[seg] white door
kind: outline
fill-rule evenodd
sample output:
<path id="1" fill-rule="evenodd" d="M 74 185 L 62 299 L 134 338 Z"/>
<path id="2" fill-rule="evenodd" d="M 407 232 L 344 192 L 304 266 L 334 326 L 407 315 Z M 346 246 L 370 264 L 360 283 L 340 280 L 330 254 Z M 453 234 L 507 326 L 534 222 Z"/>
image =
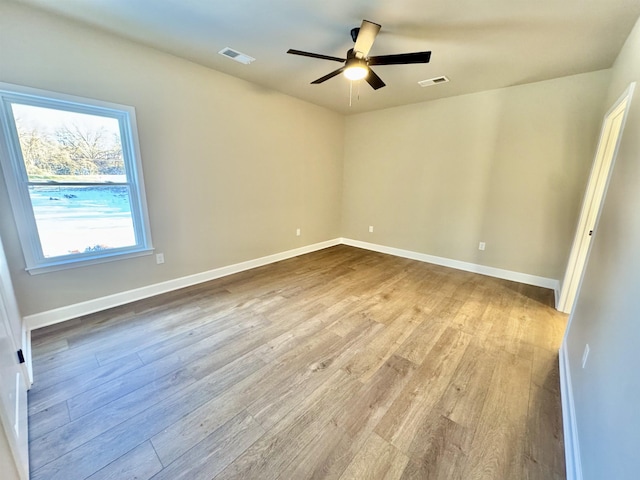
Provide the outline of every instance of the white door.
<path id="1" fill-rule="evenodd" d="M 571 313 L 583 275 L 591 242 L 597 223 L 622 134 L 627 113 L 635 86 L 633 82 L 605 116 L 597 150 L 584 199 L 576 233 L 558 302 L 558 310 L 567 313 Z"/>
<path id="2" fill-rule="evenodd" d="M 1 425 L 0 436 L 0 476 L 7 480 L 15 478 L 29 479 L 28 458 L 27 387 L 26 371 L 23 365 L 19 362 L 17 352 L 19 348 L 16 343 L 12 325 L 21 325 L 21 320 L 18 314 L 10 278 L 6 268 L 0 268 L 0 421 Z M 6 260 L 0 240 L 0 264 L 6 267 Z M 17 314 L 19 318 L 11 318 Z"/>

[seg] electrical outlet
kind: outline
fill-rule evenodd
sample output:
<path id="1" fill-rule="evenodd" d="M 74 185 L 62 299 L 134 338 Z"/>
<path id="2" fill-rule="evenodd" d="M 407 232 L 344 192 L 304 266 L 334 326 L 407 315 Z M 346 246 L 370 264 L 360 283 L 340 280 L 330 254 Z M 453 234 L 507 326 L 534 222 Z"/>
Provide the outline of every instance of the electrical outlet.
<path id="1" fill-rule="evenodd" d="M 373 226 L 369 226 L 369 233 L 373 233 L 374 229 L 374 228 Z"/>
<path id="2" fill-rule="evenodd" d="M 163 253 L 160 253 L 156 254 L 156 263 L 158 264 L 162 264 L 165 262 L 164 255 Z"/>
<path id="3" fill-rule="evenodd" d="M 585 347 L 582 359 L 582 368 L 584 369 L 586 365 L 590 350 L 589 344 L 586 344 Z"/>
<path id="4" fill-rule="evenodd" d="M 297 229 L 296 230 L 296 236 L 301 236 L 301 229 L 299 228 Z"/>
<path id="5" fill-rule="evenodd" d="M 483 251 L 485 250 L 485 246 L 486 246 L 485 242 L 479 242 L 479 250 Z"/>

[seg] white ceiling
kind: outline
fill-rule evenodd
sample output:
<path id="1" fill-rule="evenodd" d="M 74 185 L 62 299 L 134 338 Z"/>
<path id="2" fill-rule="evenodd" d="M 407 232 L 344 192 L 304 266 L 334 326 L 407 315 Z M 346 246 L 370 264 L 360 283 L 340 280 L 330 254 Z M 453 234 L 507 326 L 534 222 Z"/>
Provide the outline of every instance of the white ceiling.
<path id="1" fill-rule="evenodd" d="M 640 13 L 640 0 L 350 0 L 15 0 L 69 17 L 246 80 L 268 89 L 274 89 L 345 114 L 356 113 L 553 78 L 607 68 L 611 66 Z M 370 53 L 376 55 L 432 50 L 430 64 L 382 66 L 373 68 L 388 86 L 374 92 L 366 83 L 353 89 L 353 106 L 349 107 L 349 82 L 342 75 L 319 85 L 310 85 L 311 81 L 340 67 L 339 63 L 285 54 L 289 47 L 343 58 L 352 44 L 349 31 L 361 23 L 362 18 L 381 24 L 382 29 Z M 216 54 L 224 47 L 231 47 L 258 59 L 250 65 L 243 65 Z M 452 82 L 424 88 L 417 85 L 418 80 L 447 75 Z"/>

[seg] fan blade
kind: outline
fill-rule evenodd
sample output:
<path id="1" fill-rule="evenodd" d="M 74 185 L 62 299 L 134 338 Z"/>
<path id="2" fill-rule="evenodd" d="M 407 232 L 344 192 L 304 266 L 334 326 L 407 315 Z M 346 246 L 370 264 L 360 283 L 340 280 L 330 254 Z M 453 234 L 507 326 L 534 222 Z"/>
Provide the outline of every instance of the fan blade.
<path id="1" fill-rule="evenodd" d="M 354 52 L 359 52 L 363 57 L 367 57 L 370 50 L 381 27 L 381 25 L 365 20 L 364 19 L 358 33 L 354 48 L 353 47 Z"/>
<path id="2" fill-rule="evenodd" d="M 386 85 L 378 75 L 369 68 L 369 70 L 368 74 L 365 78 L 367 82 L 374 90 L 376 90 L 385 86 Z"/>
<path id="3" fill-rule="evenodd" d="M 345 69 L 345 67 L 341 67 L 341 68 L 334 71 L 310 83 L 313 84 L 319 84 L 324 82 L 342 73 Z"/>
<path id="4" fill-rule="evenodd" d="M 308 52 L 293 49 L 289 49 L 286 53 L 291 54 L 303 56 L 322 59 L 340 62 L 345 62 L 346 60 L 341 58 L 325 55 Z"/>
<path id="5" fill-rule="evenodd" d="M 429 50 L 424 52 L 407 53 L 403 54 L 386 55 L 370 57 L 368 60 L 368 65 L 383 65 L 406 64 L 429 63 L 431 54 Z"/>

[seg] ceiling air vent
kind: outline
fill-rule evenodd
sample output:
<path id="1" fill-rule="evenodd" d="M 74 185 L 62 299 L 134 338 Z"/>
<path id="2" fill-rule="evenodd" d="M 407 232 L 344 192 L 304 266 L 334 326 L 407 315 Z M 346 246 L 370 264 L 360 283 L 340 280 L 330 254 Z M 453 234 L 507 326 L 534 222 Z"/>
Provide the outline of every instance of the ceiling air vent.
<path id="1" fill-rule="evenodd" d="M 219 54 L 229 58 L 243 64 L 251 64 L 256 59 L 248 55 L 242 53 L 229 47 L 225 47 L 225 48 L 218 52 Z"/>
<path id="2" fill-rule="evenodd" d="M 441 76 L 429 79 L 420 81 L 418 83 L 421 87 L 425 87 L 437 84 L 449 82 L 449 79 L 445 76 Z"/>

